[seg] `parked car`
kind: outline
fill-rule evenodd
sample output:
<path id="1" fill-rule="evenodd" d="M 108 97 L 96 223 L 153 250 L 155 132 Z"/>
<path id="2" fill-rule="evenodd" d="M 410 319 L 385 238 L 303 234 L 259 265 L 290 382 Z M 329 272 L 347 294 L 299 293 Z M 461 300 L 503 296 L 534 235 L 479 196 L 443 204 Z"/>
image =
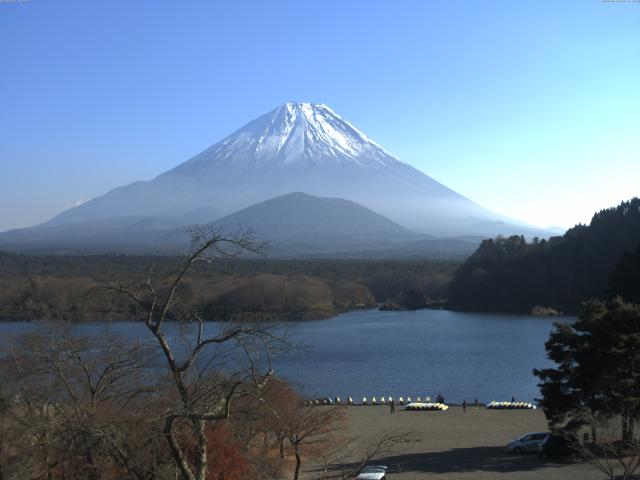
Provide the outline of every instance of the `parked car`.
<path id="1" fill-rule="evenodd" d="M 559 458 L 573 456 L 576 452 L 576 446 L 578 442 L 576 437 L 570 434 L 560 435 L 562 434 L 551 434 L 544 440 L 538 449 L 538 457 L 542 459 L 551 458 Z"/>
<path id="2" fill-rule="evenodd" d="M 535 433 L 528 433 L 517 438 L 508 443 L 506 447 L 506 452 L 509 453 L 519 454 L 529 452 L 537 452 L 539 447 L 550 434 L 546 432 L 537 432 Z"/>
<path id="3" fill-rule="evenodd" d="M 360 474 L 356 478 L 356 480 L 386 480 L 386 475 L 387 467 L 379 465 L 372 465 L 364 468 Z"/>

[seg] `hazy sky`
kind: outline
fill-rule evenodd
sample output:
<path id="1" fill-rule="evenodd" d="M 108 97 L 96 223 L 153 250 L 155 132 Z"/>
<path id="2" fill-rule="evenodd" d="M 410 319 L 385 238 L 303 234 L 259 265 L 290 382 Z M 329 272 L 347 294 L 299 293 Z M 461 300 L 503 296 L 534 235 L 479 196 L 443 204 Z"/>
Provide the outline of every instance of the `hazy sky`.
<path id="1" fill-rule="evenodd" d="M 291 1 L 168 2 L 136 0 L 84 1 L 0 1 L 0 230 L 42 222 L 68 207 L 135 180 L 148 179 L 184 161 L 251 120 L 288 100 L 326 103 L 394 155 L 486 207 L 541 226 L 588 222 L 593 212 L 640 194 L 640 2 L 560 1 Z"/>

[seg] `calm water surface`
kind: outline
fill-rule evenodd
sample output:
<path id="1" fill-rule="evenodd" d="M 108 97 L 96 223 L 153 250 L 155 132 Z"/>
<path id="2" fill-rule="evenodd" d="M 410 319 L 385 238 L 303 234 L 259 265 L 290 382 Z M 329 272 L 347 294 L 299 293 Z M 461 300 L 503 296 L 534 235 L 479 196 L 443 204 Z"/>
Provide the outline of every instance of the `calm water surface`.
<path id="1" fill-rule="evenodd" d="M 364 396 L 432 396 L 442 392 L 448 402 L 459 403 L 464 399 L 471 402 L 476 396 L 480 401 L 509 400 L 513 394 L 519 399 L 530 401 L 540 396 L 532 369 L 550 365 L 545 355 L 544 345 L 554 322 L 560 319 L 524 316 L 464 313 L 433 310 L 411 312 L 391 312 L 369 311 L 351 312 L 326 320 L 288 323 L 288 336 L 294 343 L 308 346 L 306 350 L 295 350 L 273 360 L 276 373 L 298 385 L 308 397 L 333 396 L 351 396 L 358 401 Z M 34 323 L 0 323 L 0 337 L 6 341 L 15 334 L 36 328 Z M 113 323 L 112 329 L 131 337 L 149 335 L 142 324 L 131 322 Z M 104 325 L 86 324 L 81 327 L 86 333 L 103 331 Z M 218 329 L 220 324 L 213 323 L 207 328 Z"/>

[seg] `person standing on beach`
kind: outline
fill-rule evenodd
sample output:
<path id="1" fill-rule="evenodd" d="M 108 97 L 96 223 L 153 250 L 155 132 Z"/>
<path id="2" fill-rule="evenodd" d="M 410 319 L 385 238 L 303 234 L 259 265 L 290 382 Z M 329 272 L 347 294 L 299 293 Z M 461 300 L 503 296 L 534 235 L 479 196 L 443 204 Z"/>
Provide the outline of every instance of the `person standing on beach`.
<path id="1" fill-rule="evenodd" d="M 479 406 L 479 401 L 477 397 L 476 397 L 474 401 L 475 405 L 476 410 Z"/>
<path id="2" fill-rule="evenodd" d="M 390 409 L 390 413 L 393 414 L 395 413 L 395 400 L 393 399 L 391 399 L 390 403 L 389 401 Z"/>
<path id="3" fill-rule="evenodd" d="M 467 405 L 466 400 L 467 399 L 463 400 L 462 404 L 463 412 L 466 412 L 466 407 Z"/>
<path id="4" fill-rule="evenodd" d="M 515 403 L 515 395 L 512 395 L 511 403 Z"/>

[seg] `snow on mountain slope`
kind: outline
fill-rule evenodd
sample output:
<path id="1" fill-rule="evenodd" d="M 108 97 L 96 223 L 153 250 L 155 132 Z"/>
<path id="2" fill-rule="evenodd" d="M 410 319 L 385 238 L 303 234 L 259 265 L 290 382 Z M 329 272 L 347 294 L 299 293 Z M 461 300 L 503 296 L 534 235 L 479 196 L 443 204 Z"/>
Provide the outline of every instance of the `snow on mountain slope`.
<path id="1" fill-rule="evenodd" d="M 327 106 L 319 104 L 289 102 L 251 122 L 191 159 L 147 182 L 138 182 L 112 190 L 106 194 L 62 213 L 48 223 L 54 226 L 125 215 L 158 217 L 180 214 L 204 207 L 214 207 L 226 215 L 257 203 L 292 192 L 301 192 L 321 197 L 342 198 L 356 202 L 414 231 L 441 236 L 460 235 L 487 235 L 519 233 L 523 230 L 496 213 L 487 210 L 391 155 Z"/>
<path id="2" fill-rule="evenodd" d="M 216 168 L 222 163 L 228 166 L 265 169 L 295 164 L 322 165 L 331 162 L 350 163 L 367 168 L 381 168 L 399 162 L 381 147 L 339 116 L 329 106 L 288 102 L 273 111 L 260 117 L 187 162 L 172 171 L 176 173 L 186 172 L 201 168 Z"/>

